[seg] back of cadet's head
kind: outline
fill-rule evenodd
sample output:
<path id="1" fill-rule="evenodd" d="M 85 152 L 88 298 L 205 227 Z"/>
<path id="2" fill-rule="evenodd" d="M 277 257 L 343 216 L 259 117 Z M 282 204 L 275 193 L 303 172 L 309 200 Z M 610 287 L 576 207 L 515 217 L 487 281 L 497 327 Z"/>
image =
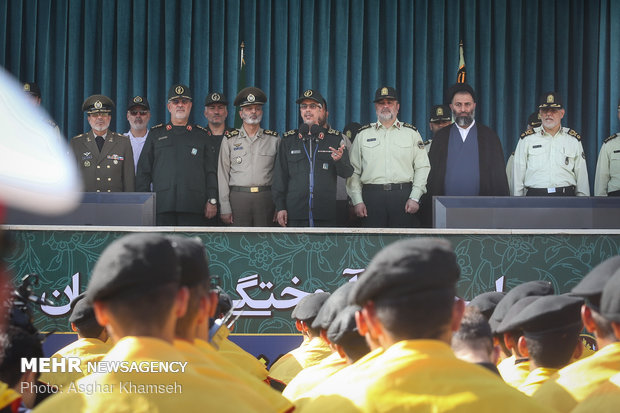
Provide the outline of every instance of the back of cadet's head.
<path id="1" fill-rule="evenodd" d="M 494 347 L 493 342 L 493 337 L 490 326 L 486 317 L 481 313 L 477 307 L 473 306 L 466 307 L 458 332 L 453 333 L 451 345 L 455 353 L 484 352 L 489 359 L 485 361 L 491 361 L 493 354 Z"/>
<path id="2" fill-rule="evenodd" d="M 97 322 L 92 304 L 85 299 L 87 292 L 83 292 L 74 299 L 71 303 L 72 310 L 69 319 L 70 323 L 73 323 L 80 337 L 85 338 L 99 338 L 104 328 Z"/>
<path id="3" fill-rule="evenodd" d="M 330 324 L 326 334 L 331 343 L 341 346 L 345 354 L 353 363 L 368 353 L 370 349 L 364 337 L 359 334 L 355 319 L 355 313 L 362 308 L 355 305 L 349 305 L 340 311 Z"/>
<path id="4" fill-rule="evenodd" d="M 370 302 L 374 304 L 377 317 L 389 333 L 397 339 L 439 338 L 449 329 L 452 318 L 456 286 L 460 273 L 455 254 L 449 242 L 441 239 L 423 238 L 401 240 L 389 245 L 382 250 L 373 258 L 365 271 L 354 285 L 350 295 L 351 302 L 363 306 Z"/>
<path id="5" fill-rule="evenodd" d="M 303 297 L 298 303 L 291 314 L 291 318 L 305 322 L 311 334 L 315 336 L 319 336 L 320 329 L 312 326 L 312 324 L 326 300 L 330 297 L 330 293 L 326 292 L 316 292 Z"/>

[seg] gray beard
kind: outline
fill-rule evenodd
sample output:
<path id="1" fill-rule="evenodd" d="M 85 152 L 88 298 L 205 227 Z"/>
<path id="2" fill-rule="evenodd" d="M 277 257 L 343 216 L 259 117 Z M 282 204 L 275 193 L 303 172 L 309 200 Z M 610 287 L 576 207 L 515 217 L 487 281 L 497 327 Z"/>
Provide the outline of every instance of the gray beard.
<path id="1" fill-rule="evenodd" d="M 473 116 L 457 116 L 455 120 L 458 126 L 462 128 L 466 128 L 470 126 L 473 122 L 474 120 Z"/>

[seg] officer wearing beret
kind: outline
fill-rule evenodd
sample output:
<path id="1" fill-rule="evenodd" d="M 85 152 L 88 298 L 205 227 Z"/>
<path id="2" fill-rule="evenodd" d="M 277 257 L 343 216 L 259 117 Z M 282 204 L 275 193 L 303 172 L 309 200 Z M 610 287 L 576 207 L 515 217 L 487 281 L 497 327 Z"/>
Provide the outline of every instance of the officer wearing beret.
<path id="1" fill-rule="evenodd" d="M 228 225 L 233 224 L 237 226 L 271 226 L 274 219 L 274 207 L 271 191 L 275 161 L 280 138 L 277 132 L 266 129 L 260 127 L 263 114 L 263 106 L 267 101 L 267 97 L 261 89 L 254 87 L 247 87 L 239 92 L 234 101 L 234 105 L 238 107 L 243 124 L 241 128 L 225 133 L 220 150 L 217 172 L 221 209 L 220 213 L 222 222 Z"/>
<path id="2" fill-rule="evenodd" d="M 545 411 L 526 396 L 517 392 L 480 367 L 456 358 L 450 347 L 452 333 L 457 330 L 464 310 L 464 301 L 455 299 L 456 287 L 460 272 L 456 256 L 450 244 L 444 240 L 424 238 L 410 238 L 388 245 L 373 258 L 350 292 L 350 300 L 362 308 L 356 315 L 356 322 L 359 333 L 379 342 L 381 347 L 334 375 L 309 394 L 309 398 L 302 407 L 302 412 L 340 412 L 403 411 L 468 412 L 501 410 L 506 412 Z"/>
<path id="3" fill-rule="evenodd" d="M 133 152 L 135 170 L 137 173 L 137 166 L 141 152 L 149 132 L 148 125 L 151 116 L 149 103 L 146 97 L 138 95 L 129 98 L 129 101 L 127 107 L 127 119 L 131 129 L 123 135 L 129 138 L 132 146 Z"/>
<path id="4" fill-rule="evenodd" d="M 560 96 L 555 91 L 542 94 L 538 108 L 543 126 L 522 133 L 515 152 L 515 160 L 513 168 L 513 191 L 515 196 L 589 196 L 590 192 L 585 158 L 580 135 L 572 129 L 561 126 L 561 120 L 564 116 L 565 110 Z"/>
<path id="5" fill-rule="evenodd" d="M 347 182 L 347 191 L 353 203 L 356 215 L 362 218 L 362 225 L 366 227 L 418 227 L 419 223 L 416 213 L 419 208 L 420 197 L 426 192 L 426 182 L 430 167 L 422 138 L 414 126 L 397 120 L 399 105 L 397 91 L 393 88 L 384 86 L 376 90 L 374 102 L 378 121 L 361 127 L 351 150 L 351 163 L 355 171 Z"/>
<path id="6" fill-rule="evenodd" d="M 302 119 L 302 127 L 285 133 L 279 148 L 275 166 L 272 193 L 276 209 L 278 224 L 283 227 L 335 227 L 337 208 L 336 203 L 337 177 L 349 178 L 353 171 L 341 132 L 323 127 L 326 122 L 327 112 L 326 101 L 318 91 L 308 88 L 296 101 L 300 107 L 300 115 Z"/>
<path id="7" fill-rule="evenodd" d="M 180 84 L 173 84 L 169 90 L 167 108 L 171 115 L 169 123 L 153 126 L 147 138 L 138 165 L 136 189 L 140 192 L 148 192 L 152 189 L 156 193 L 157 225 L 178 226 L 193 226 L 214 225 L 217 212 L 217 194 L 216 161 L 205 129 L 197 125 L 192 125 L 188 122 L 192 106 L 192 94 L 187 86 Z"/>
<path id="8" fill-rule="evenodd" d="M 594 187 L 594 196 L 620 196 L 620 131 L 604 140 L 603 144 L 600 151 L 597 163 Z M 620 121 L 620 100 L 618 106 L 618 118 Z"/>
<path id="9" fill-rule="evenodd" d="M 135 171 L 132 146 L 128 137 L 109 130 L 111 119 L 111 113 L 114 108 L 114 102 L 105 95 L 92 95 L 85 100 L 82 106 L 82 110 L 87 113 L 87 119 L 92 129 L 86 133 L 76 136 L 70 141 L 70 145 L 83 178 L 85 192 L 133 192 L 135 188 Z"/>
<path id="10" fill-rule="evenodd" d="M 227 108 L 228 100 L 224 94 L 217 92 L 210 92 L 205 99 L 205 104 L 204 115 L 208 122 L 207 126 L 205 128 L 210 139 L 211 140 L 212 150 L 217 160 L 221 144 L 225 132 L 231 132 L 235 129 L 226 127 L 226 121 L 228 114 Z"/>

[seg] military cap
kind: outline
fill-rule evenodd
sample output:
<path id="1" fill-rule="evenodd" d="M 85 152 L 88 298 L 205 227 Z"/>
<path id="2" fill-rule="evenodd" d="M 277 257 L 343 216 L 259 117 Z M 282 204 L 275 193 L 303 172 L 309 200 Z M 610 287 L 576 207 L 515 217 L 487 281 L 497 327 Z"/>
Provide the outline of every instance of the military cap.
<path id="1" fill-rule="evenodd" d="M 305 321 L 310 320 L 317 316 L 320 309 L 324 303 L 329 297 L 331 293 L 325 292 L 315 292 L 317 293 L 310 294 L 302 298 L 298 303 L 294 309 L 291 316 L 294 319 Z"/>
<path id="2" fill-rule="evenodd" d="M 554 289 L 550 282 L 538 280 L 523 283 L 511 289 L 497 305 L 492 315 L 489 320 L 489 323 L 493 331 L 496 332 L 496 330 L 506 314 L 512 305 L 522 298 L 528 296 L 542 296 L 554 294 Z"/>
<path id="3" fill-rule="evenodd" d="M 536 298 L 513 317 L 511 321 L 505 327 L 507 331 L 518 329 L 523 331 L 525 336 L 530 336 L 557 332 L 573 327 L 576 333 L 582 328 L 580 309 L 584 299 L 567 295 L 549 295 Z"/>
<path id="4" fill-rule="evenodd" d="M 452 121 L 452 113 L 449 105 L 436 105 L 432 107 L 429 122 L 433 123 L 437 122 Z"/>
<path id="5" fill-rule="evenodd" d="M 542 125 L 542 120 L 540 119 L 540 115 L 538 111 L 535 112 L 529 115 L 527 122 L 527 124 L 533 128 L 534 128 L 538 127 Z"/>
<path id="6" fill-rule="evenodd" d="M 234 102 L 234 106 L 242 107 L 255 104 L 264 105 L 267 101 L 267 97 L 265 93 L 261 89 L 254 87 L 246 87 L 239 92 L 235 98 Z"/>
<path id="7" fill-rule="evenodd" d="M 351 122 L 345 126 L 344 131 L 343 129 L 343 134 L 348 137 L 351 142 L 353 142 L 361 126 L 359 123 L 355 122 Z"/>
<path id="8" fill-rule="evenodd" d="M 336 344 L 340 344 L 341 340 L 348 334 L 354 333 L 357 334 L 357 327 L 355 319 L 355 313 L 361 310 L 361 307 L 356 305 L 349 305 L 339 312 L 330 325 L 327 331 L 327 338 L 332 342 Z"/>
<path id="9" fill-rule="evenodd" d="M 382 86 L 377 89 L 375 93 L 375 97 L 373 102 L 379 102 L 379 101 L 384 99 L 395 100 L 399 101 L 398 94 L 396 90 L 396 89 L 392 87 Z"/>
<path id="10" fill-rule="evenodd" d="M 606 284 L 601 297 L 601 302 L 600 313 L 608 320 L 620 323 L 620 269 L 618 269 Z"/>
<path id="11" fill-rule="evenodd" d="M 505 293 L 501 292 L 485 292 L 475 297 L 469 304 L 469 306 L 473 306 L 477 308 L 484 317 L 488 320 L 491 316 L 497 305 L 504 297 Z"/>
<path id="12" fill-rule="evenodd" d="M 327 106 L 327 105 L 326 101 L 321 94 L 317 91 L 313 89 L 308 89 L 303 92 L 303 93 L 296 101 L 297 104 L 299 104 L 304 100 L 309 99 L 314 101 L 322 105 L 326 110 Z"/>
<path id="13" fill-rule="evenodd" d="M 469 84 L 465 83 L 456 83 L 449 88 L 445 96 L 445 100 L 446 104 L 450 104 L 455 94 L 463 92 L 469 93 L 472 97 L 473 101 L 476 102 L 476 95 L 474 90 Z"/>
<path id="14" fill-rule="evenodd" d="M 210 277 L 205 247 L 198 237 L 185 237 L 176 235 L 166 236 L 171 243 L 177 256 L 181 271 L 181 284 L 185 286 L 191 287 L 203 282 L 208 282 Z"/>
<path id="15" fill-rule="evenodd" d="M 564 108 L 561 98 L 559 94 L 555 92 L 548 92 L 541 95 L 538 108 L 541 109 L 549 108 L 562 109 Z"/>
<path id="16" fill-rule="evenodd" d="M 327 329 L 339 312 L 349 304 L 349 293 L 353 286 L 354 282 L 348 282 L 335 290 L 325 302 L 322 306 L 316 317 L 312 323 L 312 327 L 315 328 Z"/>
<path id="17" fill-rule="evenodd" d="M 129 99 L 127 107 L 129 111 L 132 108 L 137 106 L 141 106 L 145 108 L 146 110 L 150 110 L 150 106 L 148 101 L 147 98 L 142 96 L 137 95 L 133 97 L 130 97 Z"/>
<path id="18" fill-rule="evenodd" d="M 188 86 L 181 84 L 174 84 L 169 89 L 167 97 L 168 101 L 181 98 L 187 99 L 191 101 L 192 97 L 191 91 Z"/>
<path id="19" fill-rule="evenodd" d="M 571 291 L 571 294 L 585 298 L 587 301 L 588 305 L 597 311 L 600 303 L 601 295 L 606 284 L 609 280 L 620 267 L 620 256 L 614 256 L 596 265 Z"/>
<path id="20" fill-rule="evenodd" d="M 513 323 L 514 318 L 525 308 L 534 301 L 542 297 L 540 296 L 527 296 L 523 297 L 514 303 L 508 310 L 502 321 L 494 332 L 496 334 L 501 334 L 518 329 L 518 326 L 514 326 Z"/>
<path id="21" fill-rule="evenodd" d="M 221 93 L 217 92 L 211 92 L 206 96 L 205 101 L 205 106 L 208 106 L 214 104 L 220 104 L 227 105 L 228 101 L 225 95 Z"/>
<path id="22" fill-rule="evenodd" d="M 34 82 L 26 82 L 23 84 L 23 88 L 24 92 L 36 97 L 41 97 L 41 92 L 39 86 Z"/>
<path id="23" fill-rule="evenodd" d="M 111 243 L 103 252 L 95 265 L 87 289 L 87 298 L 90 302 L 122 296 L 133 296 L 148 290 L 173 283 L 179 283 L 181 278 L 180 269 L 175 251 L 170 241 L 160 234 L 138 233 L 124 236 Z"/>
<path id="24" fill-rule="evenodd" d="M 456 260 L 456 256 L 449 242 L 441 239 L 425 238 L 415 238 L 398 241 L 387 246 L 375 255 L 350 292 L 350 303 L 363 306 L 367 301 L 387 297 L 396 297 L 409 296 L 436 291 L 453 291 L 460 274 L 460 270 Z"/>
<path id="25" fill-rule="evenodd" d="M 82 107 L 82 111 L 87 112 L 87 114 L 104 113 L 111 113 L 115 106 L 113 101 L 109 97 L 102 95 L 98 94 L 96 95 L 92 95 L 86 99 L 83 103 Z"/>
<path id="26" fill-rule="evenodd" d="M 86 290 L 72 300 L 70 304 L 71 312 L 69 317 L 69 321 L 73 323 L 77 323 L 83 320 L 88 319 L 94 319 L 94 311 L 92 305 L 83 299 L 86 297 Z"/>

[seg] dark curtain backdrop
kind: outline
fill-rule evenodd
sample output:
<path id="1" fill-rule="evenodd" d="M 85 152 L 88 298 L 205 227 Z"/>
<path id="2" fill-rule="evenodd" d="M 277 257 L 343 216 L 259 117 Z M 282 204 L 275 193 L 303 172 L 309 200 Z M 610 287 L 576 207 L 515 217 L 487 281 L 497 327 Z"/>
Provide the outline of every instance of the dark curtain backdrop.
<path id="1" fill-rule="evenodd" d="M 208 91 L 223 91 L 232 101 L 237 91 L 239 43 L 246 42 L 247 84 L 260 87 L 268 94 L 263 126 L 283 132 L 298 125 L 299 117 L 295 100 L 305 88 L 316 88 L 326 97 L 332 126 L 339 129 L 352 120 L 364 123 L 375 120 L 372 98 L 379 85 L 394 85 L 401 93 L 400 119 L 417 125 L 425 139 L 430 137 L 427 121 L 430 105 L 442 103 L 444 90 L 456 80 L 459 39 L 464 41 L 468 80 L 478 93 L 477 119 L 496 130 L 502 141 L 506 158 L 512 151 L 542 91 L 558 90 L 565 99 L 567 109 L 564 123 L 582 134 L 592 182 L 595 164 L 602 140 L 619 129 L 616 106 L 620 95 L 620 0 L 227 0 L 0 0 L 0 64 L 22 81 L 35 80 L 42 89 L 43 103 L 66 135 L 71 137 L 88 128 L 80 106 L 86 96 L 102 92 L 117 102 L 112 128 L 121 132 L 127 131 L 126 106 L 129 95 L 146 94 L 152 106 L 152 125 L 169 119 L 165 108 L 167 89 L 176 81 L 188 83 L 195 97 L 192 121 L 204 125 L 203 102 Z M 229 125 L 233 124 L 233 105 L 229 105 Z"/>

